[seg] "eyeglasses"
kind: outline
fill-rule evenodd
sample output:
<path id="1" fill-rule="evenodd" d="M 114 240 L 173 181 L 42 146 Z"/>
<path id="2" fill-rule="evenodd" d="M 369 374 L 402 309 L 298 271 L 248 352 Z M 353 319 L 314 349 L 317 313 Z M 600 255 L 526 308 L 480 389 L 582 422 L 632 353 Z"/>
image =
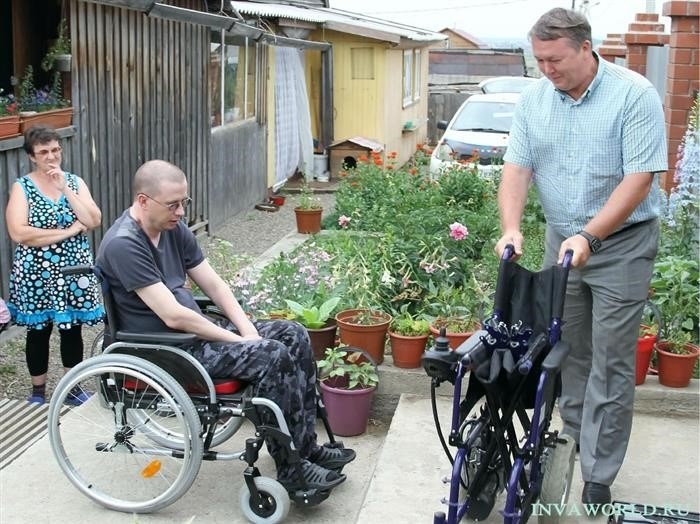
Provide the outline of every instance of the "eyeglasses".
<path id="1" fill-rule="evenodd" d="M 33 152 L 35 156 L 45 157 L 51 154 L 55 156 L 57 156 L 61 154 L 62 150 L 61 146 L 50 149 L 44 149 L 37 151 Z"/>
<path id="2" fill-rule="evenodd" d="M 178 212 L 177 211 L 181 205 L 185 211 L 189 205 L 193 200 L 189 197 L 184 198 L 183 200 L 168 204 L 163 203 L 159 201 L 144 193 L 141 193 L 146 197 L 151 200 L 168 209 L 172 213 Z"/>

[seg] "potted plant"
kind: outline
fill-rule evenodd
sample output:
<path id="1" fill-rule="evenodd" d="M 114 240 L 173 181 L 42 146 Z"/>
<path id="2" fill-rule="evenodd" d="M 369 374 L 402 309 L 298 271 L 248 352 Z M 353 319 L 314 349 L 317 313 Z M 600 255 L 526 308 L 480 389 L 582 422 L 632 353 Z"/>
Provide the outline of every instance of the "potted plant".
<path id="1" fill-rule="evenodd" d="M 285 300 L 289 309 L 294 315 L 294 319 L 306 327 L 308 332 L 314 354 L 317 361 L 322 359 L 327 348 L 331 348 L 335 346 L 335 342 L 337 326 L 335 319 L 330 316 L 340 301 L 340 297 L 333 297 L 323 302 L 320 306 L 310 305 L 303 305 L 290 299 Z"/>
<path id="2" fill-rule="evenodd" d="M 318 233 L 321 228 L 321 221 L 322 207 L 319 199 L 313 196 L 313 190 L 304 177 L 300 192 L 300 196 L 298 204 L 294 209 L 295 213 L 298 232 L 304 234 L 311 234 Z"/>
<path id="3" fill-rule="evenodd" d="M 0 88 L 0 139 L 16 136 L 19 132 L 19 124 L 20 120 L 18 112 L 18 105 L 16 100 L 13 95 L 3 95 L 3 90 Z"/>
<path id="4" fill-rule="evenodd" d="M 365 433 L 370 412 L 371 402 L 379 380 L 375 364 L 365 352 L 357 348 L 349 347 L 326 348 L 323 360 L 318 361 L 320 387 L 323 400 L 328 416 L 328 421 L 333 433 L 342 436 L 353 436 Z"/>
<path id="5" fill-rule="evenodd" d="M 660 325 L 661 319 L 660 312 L 655 304 L 648 299 L 644 310 L 650 314 L 643 317 L 637 342 L 636 354 L 635 385 L 640 385 L 644 383 L 648 372 L 653 353 L 654 348 L 658 339 L 658 335 L 661 330 Z"/>
<path id="6" fill-rule="evenodd" d="M 401 368 L 418 368 L 421 364 L 421 358 L 426 346 L 430 333 L 430 325 L 427 320 L 420 318 L 416 318 L 412 315 L 404 308 L 398 315 L 394 317 L 389 327 L 389 336 L 393 360 L 394 365 Z"/>
<path id="7" fill-rule="evenodd" d="M 337 313 L 335 317 L 338 327 L 340 341 L 344 344 L 360 348 L 367 352 L 377 364 L 382 364 L 387 332 L 392 316 L 379 310 L 370 308 L 344 309 Z"/>
<path id="8" fill-rule="evenodd" d="M 69 72 L 71 67 L 71 45 L 66 20 L 62 19 L 59 24 L 57 37 L 49 48 L 41 63 L 41 67 L 46 71 L 54 70 L 64 72 Z"/>
<path id="9" fill-rule="evenodd" d="M 55 72 L 52 78 L 51 88 L 36 89 L 34 82 L 34 70 L 30 64 L 26 69 L 20 85 L 18 100 L 20 112 L 20 132 L 22 133 L 31 126 L 38 124 L 48 125 L 57 128 L 66 127 L 71 124 L 73 110 L 68 101 L 63 98 L 61 91 L 60 73 Z"/>
<path id="10" fill-rule="evenodd" d="M 699 355 L 698 340 L 698 304 L 700 300 L 700 285 L 698 259 L 689 259 L 675 255 L 668 255 L 659 259 L 655 263 L 651 285 L 654 301 L 659 307 L 664 328 L 656 347 L 659 383 L 671 387 L 684 387 L 688 386 Z"/>

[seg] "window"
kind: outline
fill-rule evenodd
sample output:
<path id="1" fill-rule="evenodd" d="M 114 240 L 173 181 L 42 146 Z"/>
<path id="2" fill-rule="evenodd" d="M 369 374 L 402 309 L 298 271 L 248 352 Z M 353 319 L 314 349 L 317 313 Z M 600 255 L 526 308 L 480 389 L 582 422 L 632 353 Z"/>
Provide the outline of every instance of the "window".
<path id="1" fill-rule="evenodd" d="M 420 99 L 421 75 L 421 49 L 416 49 L 414 53 L 414 65 L 415 69 L 414 78 L 414 88 L 413 99 L 416 101 Z"/>
<path id="2" fill-rule="evenodd" d="M 223 125 L 255 117 L 257 110 L 257 48 L 255 43 L 245 39 L 241 45 L 222 44 L 218 42 L 213 42 L 210 47 L 210 64 L 209 68 L 210 82 L 210 103 L 211 109 L 210 122 L 212 127 Z"/>
<path id="3" fill-rule="evenodd" d="M 374 48 L 351 48 L 351 77 L 353 80 L 358 79 L 374 79 Z"/>
<path id="4" fill-rule="evenodd" d="M 413 101 L 413 50 L 404 50 L 403 55 L 403 107 L 410 105 Z"/>

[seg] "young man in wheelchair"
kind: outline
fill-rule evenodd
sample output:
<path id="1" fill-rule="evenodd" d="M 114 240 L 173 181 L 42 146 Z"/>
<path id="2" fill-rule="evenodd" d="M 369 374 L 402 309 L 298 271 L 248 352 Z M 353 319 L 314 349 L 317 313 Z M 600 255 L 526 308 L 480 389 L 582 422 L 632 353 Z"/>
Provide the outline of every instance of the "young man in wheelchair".
<path id="1" fill-rule="evenodd" d="M 229 288 L 206 260 L 193 234 L 181 220 L 190 201 L 185 173 L 176 166 L 162 160 L 151 160 L 137 170 L 132 184 L 133 203 L 109 229 L 100 246 L 96 262 L 108 282 L 121 323 L 131 331 L 143 332 L 178 331 L 196 334 L 201 341 L 185 349 L 201 362 L 212 377 L 238 379 L 254 384 L 256 395 L 274 401 L 285 415 L 294 444 L 302 460 L 301 471 L 309 489 L 330 490 L 346 479 L 338 470 L 355 458 L 354 450 L 317 445 L 315 422 L 317 409 L 315 364 L 307 332 L 299 323 L 280 320 L 268 321 L 251 321 L 245 314 Z M 188 275 L 221 310 L 230 322 L 222 328 L 203 315 L 186 285 Z M 300 483 L 296 469 L 287 462 L 285 450 L 273 442 L 267 442 L 277 468 L 278 480 L 290 491 L 297 490 Z"/>

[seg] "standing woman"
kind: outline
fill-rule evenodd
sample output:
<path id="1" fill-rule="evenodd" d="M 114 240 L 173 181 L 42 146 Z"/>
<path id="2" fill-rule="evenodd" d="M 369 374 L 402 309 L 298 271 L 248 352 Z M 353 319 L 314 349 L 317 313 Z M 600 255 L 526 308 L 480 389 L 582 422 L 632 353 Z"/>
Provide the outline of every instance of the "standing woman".
<path id="1" fill-rule="evenodd" d="M 62 363 L 66 370 L 82 361 L 84 351 L 80 324 L 93 325 L 101 321 L 104 314 L 94 277 L 82 276 L 64 276 L 60 270 L 66 266 L 92 264 L 93 260 L 86 232 L 99 226 L 101 221 L 101 213 L 84 181 L 80 177 L 62 170 L 60 138 L 54 129 L 44 126 L 35 126 L 25 132 L 24 148 L 32 164 L 33 170 L 13 183 L 6 211 L 6 221 L 10 237 L 17 244 L 10 279 L 10 293 L 8 306 L 15 324 L 27 326 L 26 349 L 26 360 L 32 383 L 32 392 L 27 401 L 42 405 L 46 398 L 46 385 L 49 357 L 49 340 L 54 323 L 59 331 Z M 66 402 L 79 406 L 88 399 L 87 394 L 76 391 Z"/>

